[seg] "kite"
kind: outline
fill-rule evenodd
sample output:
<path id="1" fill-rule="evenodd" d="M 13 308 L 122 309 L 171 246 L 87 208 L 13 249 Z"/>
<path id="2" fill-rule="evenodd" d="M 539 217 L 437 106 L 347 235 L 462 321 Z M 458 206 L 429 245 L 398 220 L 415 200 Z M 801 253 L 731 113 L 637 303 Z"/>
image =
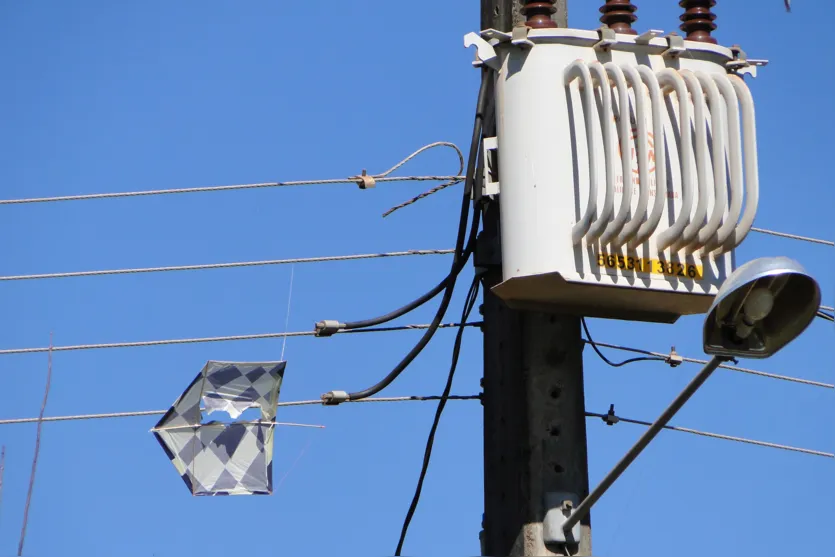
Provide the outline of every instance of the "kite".
<path id="1" fill-rule="evenodd" d="M 233 495 L 268 495 L 272 493 L 272 467 L 273 437 L 278 399 L 286 362 L 228 362 L 208 361 L 202 370 L 154 428 L 151 430 L 193 495 L 198 496 Z M 261 408 L 261 419 L 254 421 L 235 421 L 228 423 L 214 421 L 202 422 L 201 403 L 209 414 L 216 411 L 226 411 L 234 421 L 248 408 Z"/>

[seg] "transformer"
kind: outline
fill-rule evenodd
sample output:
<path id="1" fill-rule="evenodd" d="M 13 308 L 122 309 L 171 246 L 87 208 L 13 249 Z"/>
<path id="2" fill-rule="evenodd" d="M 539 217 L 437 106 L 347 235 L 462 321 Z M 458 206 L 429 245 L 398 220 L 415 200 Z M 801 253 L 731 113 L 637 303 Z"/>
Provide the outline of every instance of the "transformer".
<path id="1" fill-rule="evenodd" d="M 465 46 L 477 46 L 475 66 L 488 66 L 494 73 L 496 138 L 485 138 L 485 195 L 499 194 L 500 204 L 503 281 L 493 289 L 511 308 L 553 311 L 597 317 L 673 323 L 682 315 L 704 313 L 735 264 L 734 251 L 751 229 L 758 205 L 757 155 L 754 104 L 742 74 L 754 74 L 762 61 L 747 60 L 743 51 L 650 31 L 640 35 L 617 34 L 606 26 L 596 31 L 560 28 L 534 29 L 519 27 L 510 34 L 491 30 L 466 35 Z"/>

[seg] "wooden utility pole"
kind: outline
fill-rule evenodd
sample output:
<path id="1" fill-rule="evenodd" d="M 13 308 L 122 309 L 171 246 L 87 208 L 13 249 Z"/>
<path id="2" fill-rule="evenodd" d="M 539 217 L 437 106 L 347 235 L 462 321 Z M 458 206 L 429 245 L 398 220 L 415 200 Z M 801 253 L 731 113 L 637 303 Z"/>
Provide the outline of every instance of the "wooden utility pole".
<path id="1" fill-rule="evenodd" d="M 589 493 L 582 358 L 583 345 L 579 317 L 510 309 L 489 290 L 502 280 L 499 210 L 497 201 L 487 206 L 475 264 L 486 269 L 484 303 L 481 309 L 484 322 L 484 454 L 485 508 L 481 538 L 483 555 L 591 555 L 591 532 L 589 518 L 581 520 L 581 534 L 578 543 L 546 545 L 543 540 L 543 519 L 550 508 L 558 511 L 565 493 L 576 494 L 580 501 Z M 567 0 L 481 0 L 481 27 L 508 32 L 519 24 L 535 27 L 567 27 Z M 495 136 L 495 119 L 487 118 L 484 129 L 485 137 Z"/>

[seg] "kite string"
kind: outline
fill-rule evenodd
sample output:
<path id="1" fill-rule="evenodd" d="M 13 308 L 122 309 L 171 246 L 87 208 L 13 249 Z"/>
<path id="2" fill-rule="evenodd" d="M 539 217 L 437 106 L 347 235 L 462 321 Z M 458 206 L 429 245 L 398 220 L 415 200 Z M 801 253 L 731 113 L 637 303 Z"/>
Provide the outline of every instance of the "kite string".
<path id="1" fill-rule="evenodd" d="M 294 269 L 295 265 L 291 265 L 290 274 L 290 281 L 289 286 L 287 307 L 286 314 L 284 332 L 288 332 L 290 314 L 294 275 Z M 284 336 L 283 339 L 280 360 L 284 362 L 284 357 L 286 346 L 287 340 L 287 336 Z"/>
<path id="2" fill-rule="evenodd" d="M 306 452 L 312 441 L 312 438 L 307 440 L 308 441 L 298 456 L 276 486 L 273 492 L 277 492 L 283 483 L 301 459 Z"/>
<path id="3" fill-rule="evenodd" d="M 44 415 L 51 384 L 52 372 L 52 359 L 53 333 L 50 331 L 50 339 L 48 355 L 48 369 L 44 396 L 37 425 L 35 448 L 30 478 L 25 506 L 20 540 L 18 550 L 18 557 L 22 556 L 32 495 L 39 453 L 40 444 Z"/>

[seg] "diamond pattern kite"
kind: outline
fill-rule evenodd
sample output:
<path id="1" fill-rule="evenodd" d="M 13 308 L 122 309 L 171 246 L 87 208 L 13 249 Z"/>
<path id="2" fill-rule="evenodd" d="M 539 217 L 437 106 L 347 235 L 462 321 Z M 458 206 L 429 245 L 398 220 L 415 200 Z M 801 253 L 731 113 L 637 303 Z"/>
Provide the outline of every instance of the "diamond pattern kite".
<path id="1" fill-rule="evenodd" d="M 205 496 L 222 495 L 267 495 L 272 493 L 272 467 L 273 437 L 278 399 L 286 361 L 253 363 L 209 361 L 194 380 L 163 417 L 152 431 L 193 495 Z M 214 421 L 202 423 L 201 402 L 209 414 L 216 411 L 225 411 L 235 420 L 247 409 L 256 407 L 261 409 L 261 417 L 258 421 L 225 423 Z"/>

